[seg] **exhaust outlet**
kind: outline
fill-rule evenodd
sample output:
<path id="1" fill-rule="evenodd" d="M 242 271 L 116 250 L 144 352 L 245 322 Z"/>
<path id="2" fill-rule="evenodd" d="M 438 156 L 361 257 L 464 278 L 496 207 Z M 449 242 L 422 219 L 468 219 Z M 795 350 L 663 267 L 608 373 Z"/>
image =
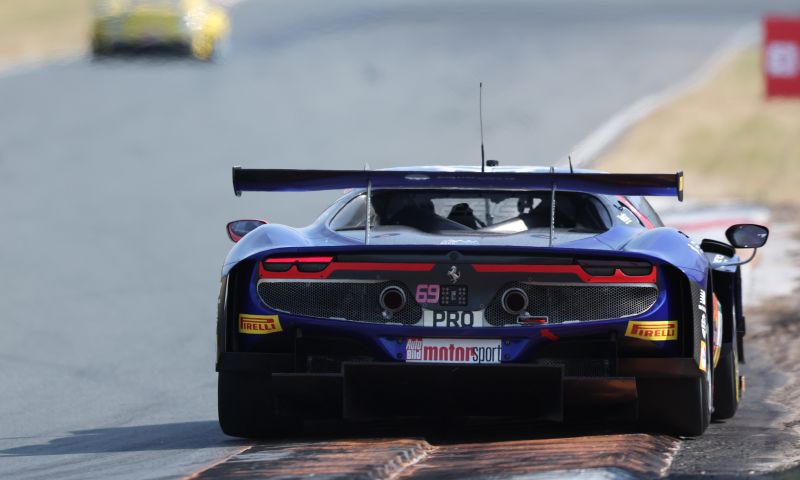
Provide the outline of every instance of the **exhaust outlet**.
<path id="1" fill-rule="evenodd" d="M 501 298 L 501 305 L 506 312 L 513 315 L 519 315 L 524 313 L 528 307 L 529 301 L 528 297 L 525 291 L 519 288 L 510 288 L 504 292 Z"/>
<path id="2" fill-rule="evenodd" d="M 396 313 L 404 308 L 407 302 L 406 292 L 402 288 L 395 286 L 388 286 L 382 290 L 379 296 L 379 304 L 384 310 L 392 313 Z"/>

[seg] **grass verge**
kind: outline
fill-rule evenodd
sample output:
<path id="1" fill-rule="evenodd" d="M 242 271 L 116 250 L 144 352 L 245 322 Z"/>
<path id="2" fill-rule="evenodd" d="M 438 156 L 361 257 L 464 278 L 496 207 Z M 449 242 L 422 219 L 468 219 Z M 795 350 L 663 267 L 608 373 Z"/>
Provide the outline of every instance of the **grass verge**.
<path id="1" fill-rule="evenodd" d="M 597 168 L 613 172 L 684 171 L 686 175 L 686 198 L 694 200 L 734 199 L 752 201 L 773 206 L 799 206 L 800 198 L 796 190 L 800 184 L 800 99 L 765 100 L 760 69 L 760 51 L 754 47 L 736 56 L 705 84 L 655 112 L 632 128 L 611 150 L 593 165 Z"/>
<path id="2" fill-rule="evenodd" d="M 84 49 L 87 43 L 91 9 L 90 0 L 1 0 L 0 5 L 0 65 L 5 65 L 74 53 Z"/>

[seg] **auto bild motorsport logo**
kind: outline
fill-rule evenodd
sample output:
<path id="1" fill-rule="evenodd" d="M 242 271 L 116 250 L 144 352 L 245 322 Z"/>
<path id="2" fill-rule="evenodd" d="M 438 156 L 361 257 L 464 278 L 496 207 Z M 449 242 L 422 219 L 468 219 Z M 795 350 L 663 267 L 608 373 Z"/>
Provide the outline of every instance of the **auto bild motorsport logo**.
<path id="1" fill-rule="evenodd" d="M 629 321 L 627 325 L 625 336 L 645 340 L 656 341 L 677 340 L 677 321 Z"/>
<path id="2" fill-rule="evenodd" d="M 406 342 L 406 362 L 417 363 L 447 363 L 470 364 L 500 364 L 502 353 L 501 341 L 497 339 L 477 339 L 409 338 Z"/>
<path id="3" fill-rule="evenodd" d="M 266 316 L 245 314 L 239 314 L 239 332 L 247 334 L 267 334 L 281 332 L 282 328 L 278 315 L 270 315 Z"/>

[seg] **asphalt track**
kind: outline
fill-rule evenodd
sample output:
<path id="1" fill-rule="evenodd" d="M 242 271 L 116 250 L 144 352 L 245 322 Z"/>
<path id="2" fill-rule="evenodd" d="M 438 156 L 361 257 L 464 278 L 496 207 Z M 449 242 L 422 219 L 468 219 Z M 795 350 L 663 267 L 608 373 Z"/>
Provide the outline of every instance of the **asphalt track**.
<path id="1" fill-rule="evenodd" d="M 333 195 L 251 195 L 234 199 L 230 184 L 230 166 L 372 168 L 395 165 L 476 163 L 478 158 L 477 84 L 484 81 L 487 154 L 507 164 L 550 164 L 562 162 L 569 150 L 606 118 L 643 96 L 663 89 L 698 68 L 719 45 L 766 9 L 783 10 L 797 4 L 786 1 L 750 2 L 741 0 L 679 1 L 386 2 L 248 1 L 233 8 L 235 31 L 230 52 L 220 63 L 207 64 L 171 59 L 133 58 L 95 62 L 85 59 L 0 74 L 0 260 L 3 275 L 0 313 L 0 478 L 165 478 L 190 475 L 252 444 L 224 437 L 217 427 L 214 359 L 214 319 L 219 267 L 229 245 L 222 228 L 229 219 L 255 216 L 299 226 L 311 220 Z"/>

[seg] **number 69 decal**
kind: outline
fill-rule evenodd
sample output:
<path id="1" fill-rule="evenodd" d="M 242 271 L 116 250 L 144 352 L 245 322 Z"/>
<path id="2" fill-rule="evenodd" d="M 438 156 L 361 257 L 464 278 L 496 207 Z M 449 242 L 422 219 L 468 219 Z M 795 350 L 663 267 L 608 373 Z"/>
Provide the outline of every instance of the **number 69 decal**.
<path id="1" fill-rule="evenodd" d="M 416 293 L 415 298 L 418 303 L 428 303 L 426 304 L 434 303 L 438 303 L 440 294 L 440 286 L 437 284 L 418 284 L 416 289 Z"/>

